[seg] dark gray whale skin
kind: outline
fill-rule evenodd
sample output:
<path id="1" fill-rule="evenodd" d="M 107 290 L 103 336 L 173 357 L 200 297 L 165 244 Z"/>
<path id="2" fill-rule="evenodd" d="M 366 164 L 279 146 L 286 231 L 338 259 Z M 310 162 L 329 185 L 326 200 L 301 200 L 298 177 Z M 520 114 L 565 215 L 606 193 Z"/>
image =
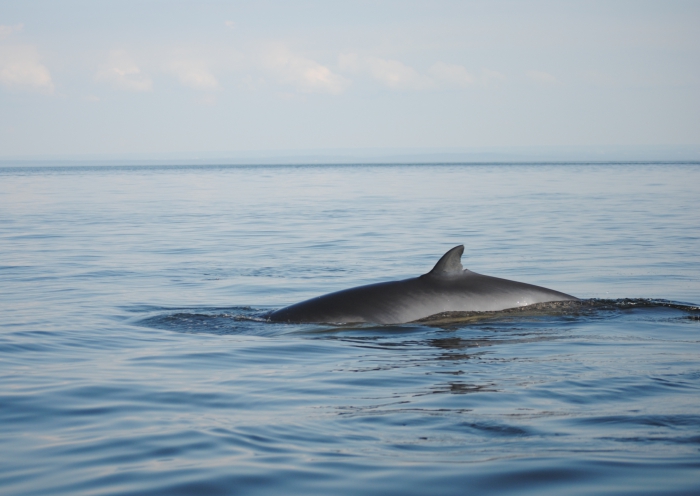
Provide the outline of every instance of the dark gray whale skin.
<path id="1" fill-rule="evenodd" d="M 456 311 L 498 311 L 538 303 L 578 299 L 567 294 L 534 285 L 478 274 L 463 268 L 460 260 L 465 246 L 459 245 L 446 253 L 429 273 L 410 279 L 372 284 L 348 289 L 324 295 L 282 308 L 269 314 L 269 319 L 274 322 L 305 323 L 364 323 L 395 324 L 411 322 L 443 312 Z"/>

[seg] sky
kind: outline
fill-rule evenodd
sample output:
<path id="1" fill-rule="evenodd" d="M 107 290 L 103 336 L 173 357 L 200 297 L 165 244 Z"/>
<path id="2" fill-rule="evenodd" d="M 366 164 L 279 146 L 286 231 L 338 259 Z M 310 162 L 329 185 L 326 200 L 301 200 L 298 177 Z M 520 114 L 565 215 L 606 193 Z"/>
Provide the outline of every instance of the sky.
<path id="1" fill-rule="evenodd" d="M 0 158 L 107 156 L 186 156 L 195 154 L 296 153 L 371 150 L 387 153 L 433 150 L 503 149 L 509 147 L 619 147 L 700 145 L 700 1 L 352 1 L 74 1 L 0 1 Z"/>

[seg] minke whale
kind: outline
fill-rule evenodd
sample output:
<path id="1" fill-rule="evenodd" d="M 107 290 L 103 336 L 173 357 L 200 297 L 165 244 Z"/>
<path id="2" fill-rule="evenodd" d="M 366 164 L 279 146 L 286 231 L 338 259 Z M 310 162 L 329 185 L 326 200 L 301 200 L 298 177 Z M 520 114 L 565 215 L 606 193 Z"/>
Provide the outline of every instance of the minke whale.
<path id="1" fill-rule="evenodd" d="M 579 299 L 564 293 L 538 286 L 480 274 L 464 269 L 461 262 L 464 246 L 460 244 L 445 253 L 430 272 L 420 276 L 403 280 L 384 282 L 351 288 L 317 297 L 279 309 L 269 314 L 269 320 L 275 322 L 302 323 L 330 323 L 334 324 L 357 323 L 398 324 L 411 322 L 445 312 L 499 311 L 539 303 Z"/>

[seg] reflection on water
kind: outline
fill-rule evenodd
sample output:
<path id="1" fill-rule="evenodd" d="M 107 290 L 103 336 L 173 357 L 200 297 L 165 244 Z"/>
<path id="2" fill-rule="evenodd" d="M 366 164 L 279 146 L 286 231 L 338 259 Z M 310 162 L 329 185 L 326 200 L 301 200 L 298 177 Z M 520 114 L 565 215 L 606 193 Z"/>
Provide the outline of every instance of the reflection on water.
<path id="1" fill-rule="evenodd" d="M 444 384 L 436 384 L 432 389 L 431 393 L 440 393 L 463 394 L 482 392 L 497 392 L 493 388 L 493 384 L 485 385 L 470 384 L 462 382 L 448 382 Z"/>
<path id="2" fill-rule="evenodd" d="M 372 331 L 383 333 L 395 333 L 412 329 L 411 325 L 432 327 L 448 330 L 476 324 L 501 323 L 515 325 L 519 322 L 535 322 L 556 319 L 565 322 L 612 318 L 624 311 L 637 310 L 670 309 L 678 310 L 686 314 L 676 318 L 695 320 L 700 316 L 700 308 L 696 305 L 657 299 L 636 299 L 627 298 L 615 300 L 595 299 L 541 303 L 499 311 L 474 312 L 444 312 L 411 323 L 398 325 L 354 324 L 329 324 L 295 325 L 291 327 L 305 334 L 324 334 L 349 336 L 353 331 L 357 332 L 358 339 L 374 339 Z M 159 308 L 149 309 L 155 315 L 145 318 L 130 319 L 134 324 L 186 333 L 249 334 L 260 335 L 262 326 L 247 325 L 242 323 L 258 323 L 270 326 L 264 334 L 272 335 L 289 333 L 290 324 L 272 323 L 267 317 L 271 310 L 246 307 L 224 308 L 171 309 Z M 461 349 L 474 346 L 491 346 L 491 341 L 470 341 L 457 338 L 431 339 L 432 346 L 448 349 Z"/>

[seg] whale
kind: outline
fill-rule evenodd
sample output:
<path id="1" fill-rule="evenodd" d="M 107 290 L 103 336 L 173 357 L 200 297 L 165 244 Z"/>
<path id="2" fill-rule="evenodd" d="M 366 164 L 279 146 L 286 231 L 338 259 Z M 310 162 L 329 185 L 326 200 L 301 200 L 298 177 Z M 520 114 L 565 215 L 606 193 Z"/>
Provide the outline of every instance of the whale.
<path id="1" fill-rule="evenodd" d="M 343 290 L 320 296 L 281 308 L 269 314 L 268 319 L 273 322 L 344 324 L 366 323 L 383 324 L 401 324 L 416 321 L 447 312 L 492 312 L 541 303 L 575 300 L 579 299 L 561 292 L 530 284 L 479 274 L 463 268 L 461 260 L 465 245 L 458 245 L 443 255 L 430 272 L 414 278 L 376 283 Z"/>

